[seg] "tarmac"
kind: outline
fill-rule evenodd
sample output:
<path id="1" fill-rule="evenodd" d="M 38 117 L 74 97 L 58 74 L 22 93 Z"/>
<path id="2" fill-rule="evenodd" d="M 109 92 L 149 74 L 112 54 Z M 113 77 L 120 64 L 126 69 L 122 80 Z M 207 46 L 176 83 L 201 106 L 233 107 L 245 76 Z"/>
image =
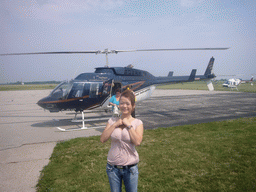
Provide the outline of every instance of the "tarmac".
<path id="1" fill-rule="evenodd" d="M 49 163 L 49 159 L 57 142 L 71 139 L 79 137 L 87 137 L 101 134 L 103 128 L 90 129 L 77 131 L 77 129 L 83 125 L 80 123 L 75 123 L 70 121 L 74 117 L 74 113 L 70 112 L 51 113 L 40 108 L 35 103 L 40 99 L 48 95 L 51 90 L 33 90 L 29 91 L 4 91 L 0 92 L 0 128 L 1 132 L 0 139 L 0 191 L 5 192 L 19 191 L 30 192 L 36 191 L 36 185 L 40 176 L 40 171 Z M 143 121 L 145 129 L 154 129 L 160 127 L 168 127 L 181 125 L 240 118 L 241 117 L 256 117 L 256 93 L 224 92 L 213 91 L 215 92 L 188 90 L 161 90 L 157 89 L 154 93 L 151 98 L 137 104 L 136 109 L 136 115 Z M 107 120 L 88 123 L 85 126 L 98 126 L 104 127 Z M 100 117 L 107 114 L 96 113 L 98 114 L 87 114 L 87 116 Z M 64 132 L 56 128 L 59 127 L 69 130 Z"/>

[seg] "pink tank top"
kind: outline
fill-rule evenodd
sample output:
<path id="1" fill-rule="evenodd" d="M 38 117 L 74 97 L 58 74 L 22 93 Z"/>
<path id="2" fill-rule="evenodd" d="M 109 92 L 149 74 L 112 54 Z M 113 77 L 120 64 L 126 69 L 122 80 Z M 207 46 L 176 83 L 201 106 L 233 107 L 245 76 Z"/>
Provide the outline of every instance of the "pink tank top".
<path id="1" fill-rule="evenodd" d="M 117 128 L 112 132 L 111 137 L 111 147 L 108 153 L 107 161 L 112 165 L 121 165 L 123 166 L 135 164 L 139 162 L 139 156 L 135 148 L 135 146 L 131 141 L 129 133 L 127 128 L 121 129 L 122 128 Z M 135 130 L 139 125 L 143 124 L 141 120 L 137 119 L 134 119 L 131 124 Z M 111 125 L 115 123 L 118 119 L 117 117 L 113 117 L 109 119 L 108 123 Z"/>

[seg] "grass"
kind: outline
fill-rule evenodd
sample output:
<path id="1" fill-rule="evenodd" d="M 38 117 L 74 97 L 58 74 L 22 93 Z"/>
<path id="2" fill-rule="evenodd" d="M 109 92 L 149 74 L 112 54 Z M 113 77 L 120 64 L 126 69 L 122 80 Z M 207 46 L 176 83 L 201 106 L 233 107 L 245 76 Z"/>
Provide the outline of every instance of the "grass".
<path id="1" fill-rule="evenodd" d="M 199 90 L 208 90 L 208 88 L 205 81 L 194 81 L 194 82 L 180 83 L 177 84 L 163 85 L 156 87 L 159 89 L 182 89 Z M 237 87 L 238 89 L 237 91 L 235 88 L 231 89 L 231 88 L 224 87 L 221 85 L 225 82 L 223 81 L 218 81 L 214 83 L 213 82 L 214 90 L 219 91 L 231 91 L 248 92 L 256 92 L 256 85 L 255 81 L 253 86 L 249 83 L 241 84 Z"/>
<path id="2" fill-rule="evenodd" d="M 53 89 L 58 85 L 56 84 L 32 84 L 26 85 L 27 84 L 23 85 L 0 85 L 0 91 L 8 91 L 25 90 L 40 90 L 49 89 Z"/>
<path id="3" fill-rule="evenodd" d="M 256 190 L 256 117 L 226 121 L 206 123 L 202 124 L 181 126 L 151 130 L 145 130 L 142 145 L 136 148 L 140 156 L 139 171 L 140 173 L 138 191 L 227 191 L 251 191 Z M 57 144 L 50 159 L 50 163 L 42 170 L 40 179 L 37 185 L 37 191 L 109 191 L 108 179 L 105 171 L 107 154 L 110 146 L 109 140 L 106 144 L 100 143 L 99 136 L 85 138 L 78 138 L 63 142 Z"/>

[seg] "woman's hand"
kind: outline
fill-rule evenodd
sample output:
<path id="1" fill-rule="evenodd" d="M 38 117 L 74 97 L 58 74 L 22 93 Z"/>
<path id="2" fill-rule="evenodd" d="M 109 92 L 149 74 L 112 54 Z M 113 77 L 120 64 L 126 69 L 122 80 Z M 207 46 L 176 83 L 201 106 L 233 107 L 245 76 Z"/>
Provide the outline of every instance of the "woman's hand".
<path id="1" fill-rule="evenodd" d="M 133 128 L 131 128 L 128 130 L 130 135 L 131 142 L 135 144 L 137 146 L 141 144 L 143 137 L 143 133 L 144 127 L 143 129 L 143 124 L 142 124 L 138 126 L 137 126 L 136 130 Z M 130 127 L 132 125 L 128 119 L 126 118 L 125 117 L 122 121 L 125 127 Z"/>
<path id="2" fill-rule="evenodd" d="M 107 125 L 101 136 L 100 141 L 103 143 L 107 141 L 110 137 L 112 133 L 114 130 L 122 125 L 123 125 L 123 123 L 122 119 L 118 119 L 115 123 L 111 125 L 108 123 L 107 124 Z"/>
<path id="3" fill-rule="evenodd" d="M 122 120 L 122 124 L 126 126 L 127 127 L 131 125 L 131 124 L 127 118 L 125 118 Z"/>
<path id="4" fill-rule="evenodd" d="M 122 125 L 123 125 L 123 121 L 124 120 L 120 119 L 115 122 L 117 123 L 114 123 L 115 127 L 116 128 Z"/>

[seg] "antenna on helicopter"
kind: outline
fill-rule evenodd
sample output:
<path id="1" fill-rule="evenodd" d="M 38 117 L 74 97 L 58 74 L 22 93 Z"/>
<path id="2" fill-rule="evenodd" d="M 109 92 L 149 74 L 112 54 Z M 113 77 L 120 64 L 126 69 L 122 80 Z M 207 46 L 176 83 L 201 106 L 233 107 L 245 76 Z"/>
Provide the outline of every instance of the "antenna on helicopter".
<path id="1" fill-rule="evenodd" d="M 135 67 L 131 64 L 130 64 L 126 67 L 128 68 L 132 68 Z"/>

